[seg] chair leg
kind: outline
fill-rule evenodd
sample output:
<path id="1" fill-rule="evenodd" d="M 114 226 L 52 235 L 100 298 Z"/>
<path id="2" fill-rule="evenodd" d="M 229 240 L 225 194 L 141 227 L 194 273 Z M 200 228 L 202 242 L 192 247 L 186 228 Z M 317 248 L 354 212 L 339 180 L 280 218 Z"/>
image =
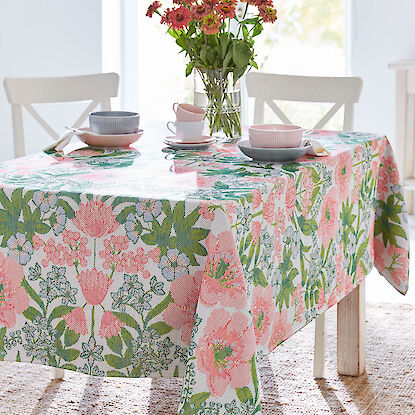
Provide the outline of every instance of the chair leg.
<path id="1" fill-rule="evenodd" d="M 365 304 L 365 281 L 362 281 L 354 290 L 338 303 L 337 308 L 337 359 L 338 373 L 343 375 L 358 376 L 364 373 L 366 368 L 366 362 L 365 345 L 366 341 Z"/>
<path id="2" fill-rule="evenodd" d="M 53 368 L 53 378 L 57 380 L 60 380 L 64 378 L 64 373 L 65 373 L 64 369 L 58 368 Z"/>
<path id="3" fill-rule="evenodd" d="M 315 323 L 315 334 L 314 357 L 314 363 L 313 374 L 314 378 L 320 379 L 325 377 L 325 362 L 326 340 L 326 333 L 325 329 L 326 317 L 325 312 L 316 318 Z"/>

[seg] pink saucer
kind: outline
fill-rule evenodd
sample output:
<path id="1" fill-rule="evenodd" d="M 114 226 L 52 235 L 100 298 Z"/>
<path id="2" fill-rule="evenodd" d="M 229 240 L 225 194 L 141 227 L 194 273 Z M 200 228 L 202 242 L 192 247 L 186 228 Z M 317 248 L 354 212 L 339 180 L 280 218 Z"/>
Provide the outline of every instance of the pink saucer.
<path id="1" fill-rule="evenodd" d="M 196 141 L 190 141 L 184 140 L 186 141 L 181 140 L 175 136 L 168 136 L 167 138 L 166 136 L 166 141 L 172 142 L 176 144 L 182 144 L 187 145 L 187 144 L 191 145 L 200 144 L 205 144 L 209 142 L 211 142 L 215 140 L 215 138 L 210 136 L 202 136 L 200 140 Z"/>
<path id="2" fill-rule="evenodd" d="M 107 135 L 89 134 L 91 128 L 81 128 L 79 129 L 86 132 L 82 134 L 76 136 L 86 144 L 92 147 L 97 147 L 114 148 L 125 147 L 137 141 L 143 134 L 144 130 L 139 130 L 133 134 Z"/>

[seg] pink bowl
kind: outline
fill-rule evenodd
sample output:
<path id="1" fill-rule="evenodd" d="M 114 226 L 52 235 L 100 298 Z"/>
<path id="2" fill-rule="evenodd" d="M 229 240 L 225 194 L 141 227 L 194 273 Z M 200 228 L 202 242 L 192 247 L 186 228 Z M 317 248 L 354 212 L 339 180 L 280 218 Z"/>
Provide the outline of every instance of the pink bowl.
<path id="1" fill-rule="evenodd" d="M 86 144 L 92 147 L 117 148 L 126 147 L 135 142 L 143 135 L 143 130 L 139 130 L 135 133 L 131 134 L 107 135 L 98 135 L 94 133 L 90 133 L 90 128 L 79 128 L 86 132 L 82 134 L 77 134 L 78 138 Z"/>
<path id="2" fill-rule="evenodd" d="M 305 130 L 299 126 L 286 124 L 257 124 L 249 127 L 249 139 L 251 146 L 259 148 L 292 148 L 299 147 L 302 142 L 302 137 Z"/>

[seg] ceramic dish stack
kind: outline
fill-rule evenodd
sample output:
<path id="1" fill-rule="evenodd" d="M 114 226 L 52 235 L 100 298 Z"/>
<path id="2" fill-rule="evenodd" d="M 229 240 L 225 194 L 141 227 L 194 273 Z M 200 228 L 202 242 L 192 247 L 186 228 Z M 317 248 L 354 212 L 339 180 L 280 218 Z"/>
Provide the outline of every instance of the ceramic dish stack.
<path id="1" fill-rule="evenodd" d="M 123 111 L 102 111 L 90 113 L 89 118 L 90 128 L 82 128 L 77 130 L 76 134 L 81 141 L 90 146 L 108 148 L 120 148 L 128 146 L 138 140 L 143 135 L 143 130 L 139 129 L 140 117 L 138 113 Z"/>
<path id="2" fill-rule="evenodd" d="M 311 144 L 303 143 L 303 134 L 305 130 L 299 126 L 283 124 L 258 124 L 249 127 L 249 140 L 243 140 L 238 143 L 240 150 L 246 155 L 256 161 L 267 162 L 293 161 L 305 155 L 310 148 Z"/>
<path id="3" fill-rule="evenodd" d="M 176 103 L 173 106 L 173 110 L 176 116 L 176 120 L 167 122 L 167 127 L 174 135 L 165 138 L 164 143 L 174 149 L 199 149 L 207 147 L 215 141 L 215 139 L 209 136 L 203 135 L 204 125 L 204 121 L 206 114 L 204 109 L 194 105 L 184 103 L 180 104 Z"/>

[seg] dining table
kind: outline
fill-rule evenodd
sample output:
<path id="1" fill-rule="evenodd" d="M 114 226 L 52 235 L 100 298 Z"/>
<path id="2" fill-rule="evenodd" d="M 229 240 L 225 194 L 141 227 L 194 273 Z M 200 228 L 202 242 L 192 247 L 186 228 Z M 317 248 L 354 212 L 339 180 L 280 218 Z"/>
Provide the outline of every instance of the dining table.
<path id="1" fill-rule="evenodd" d="M 241 153 L 237 145 L 219 142 L 199 150 L 174 150 L 164 145 L 160 134 L 147 132 L 131 147 L 118 149 L 92 148 L 75 142 L 61 151 L 51 150 L 0 163 L 0 360 L 36 363 L 96 376 L 117 377 L 181 377 L 183 381 L 178 414 L 261 414 L 261 396 L 257 362 L 275 350 L 277 354 L 279 345 L 333 306 L 353 296 L 374 266 L 387 281 L 403 295 L 408 289 L 409 236 L 405 201 L 395 158 L 389 140 L 381 134 L 319 130 L 307 133 L 331 153 L 324 157 L 306 156 L 291 162 L 255 162 Z M 344 330 L 355 336 L 353 325 Z"/>

